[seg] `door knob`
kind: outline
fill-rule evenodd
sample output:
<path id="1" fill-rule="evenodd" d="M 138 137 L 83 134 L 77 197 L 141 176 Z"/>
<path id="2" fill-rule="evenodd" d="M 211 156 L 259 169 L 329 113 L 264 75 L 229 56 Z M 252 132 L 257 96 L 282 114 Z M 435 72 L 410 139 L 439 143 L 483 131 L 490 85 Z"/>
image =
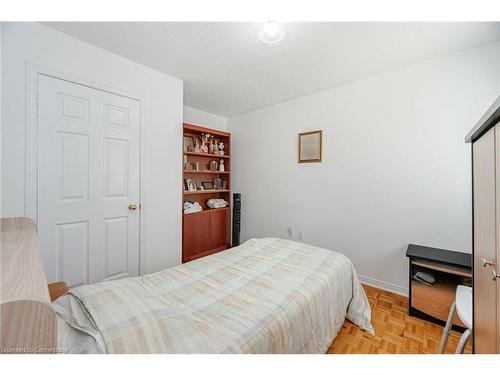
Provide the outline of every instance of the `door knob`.
<path id="1" fill-rule="evenodd" d="M 133 204 L 129 204 L 128 206 L 128 210 L 131 211 L 136 211 L 138 207 L 136 206 L 138 205 Z"/>
<path id="2" fill-rule="evenodd" d="M 491 266 L 495 263 L 491 260 L 488 260 L 484 258 L 481 259 L 482 263 L 483 268 L 484 267 L 489 266 Z"/>
<path id="3" fill-rule="evenodd" d="M 500 278 L 500 274 L 498 274 L 493 268 L 491 271 L 491 276 L 492 280 L 496 281 L 497 278 Z"/>

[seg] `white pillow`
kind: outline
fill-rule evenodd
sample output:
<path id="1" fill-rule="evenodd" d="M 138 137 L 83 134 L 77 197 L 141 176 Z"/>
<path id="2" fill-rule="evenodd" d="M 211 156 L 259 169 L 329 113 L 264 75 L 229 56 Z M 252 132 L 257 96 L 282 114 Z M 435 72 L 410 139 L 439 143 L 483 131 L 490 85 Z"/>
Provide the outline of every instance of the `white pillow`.
<path id="1" fill-rule="evenodd" d="M 81 306 L 74 296 L 69 293 L 55 300 L 52 305 L 56 313 L 57 321 L 57 345 L 60 353 L 84 354 L 91 353 L 106 353 L 104 342 L 100 333 L 90 320 Z"/>

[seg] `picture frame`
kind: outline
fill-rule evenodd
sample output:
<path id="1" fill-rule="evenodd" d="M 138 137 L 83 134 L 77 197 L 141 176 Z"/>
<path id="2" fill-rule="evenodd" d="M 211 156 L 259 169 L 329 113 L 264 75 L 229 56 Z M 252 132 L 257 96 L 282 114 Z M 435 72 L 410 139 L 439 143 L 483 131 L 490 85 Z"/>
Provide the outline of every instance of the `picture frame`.
<path id="1" fill-rule="evenodd" d="M 195 141 L 194 143 L 194 138 L 190 136 L 183 136 L 183 151 L 186 152 L 192 152 L 194 151 Z"/>
<path id="2" fill-rule="evenodd" d="M 212 183 L 210 182 L 202 182 L 202 185 L 205 190 L 212 190 L 214 189 Z"/>
<path id="3" fill-rule="evenodd" d="M 322 162 L 322 130 L 318 130 L 316 131 L 311 131 L 298 134 L 298 163 L 305 163 Z"/>

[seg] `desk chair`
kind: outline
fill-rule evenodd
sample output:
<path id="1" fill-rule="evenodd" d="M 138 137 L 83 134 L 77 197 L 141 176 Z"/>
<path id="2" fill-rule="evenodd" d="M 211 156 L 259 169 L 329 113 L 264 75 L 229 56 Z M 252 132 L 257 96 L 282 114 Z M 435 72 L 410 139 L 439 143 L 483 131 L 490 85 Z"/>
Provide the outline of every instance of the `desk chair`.
<path id="1" fill-rule="evenodd" d="M 452 305 L 450 311 L 443 333 L 440 344 L 438 353 L 442 354 L 444 353 L 447 342 L 449 336 L 453 318 L 456 312 L 459 318 L 467 328 L 465 332 L 462 335 L 457 346 L 455 353 L 458 354 L 462 354 L 468 341 L 472 334 L 472 288 L 460 285 L 457 287 L 455 301 Z"/>

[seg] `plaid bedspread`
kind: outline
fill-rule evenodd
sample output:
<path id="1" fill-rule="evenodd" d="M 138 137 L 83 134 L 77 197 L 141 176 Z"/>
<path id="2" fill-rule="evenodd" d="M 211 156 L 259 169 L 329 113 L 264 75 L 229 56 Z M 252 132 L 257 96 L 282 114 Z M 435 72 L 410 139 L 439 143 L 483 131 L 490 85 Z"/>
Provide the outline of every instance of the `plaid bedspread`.
<path id="1" fill-rule="evenodd" d="M 370 323 L 371 312 L 368 302 L 351 262 L 348 258 L 336 252 L 286 240 L 270 238 L 250 240 L 238 247 L 210 256 L 149 275 L 81 286 L 71 290 L 71 294 L 78 300 L 103 338 L 108 353 L 324 353 L 332 343 L 346 317 L 366 331 L 374 333 Z"/>

